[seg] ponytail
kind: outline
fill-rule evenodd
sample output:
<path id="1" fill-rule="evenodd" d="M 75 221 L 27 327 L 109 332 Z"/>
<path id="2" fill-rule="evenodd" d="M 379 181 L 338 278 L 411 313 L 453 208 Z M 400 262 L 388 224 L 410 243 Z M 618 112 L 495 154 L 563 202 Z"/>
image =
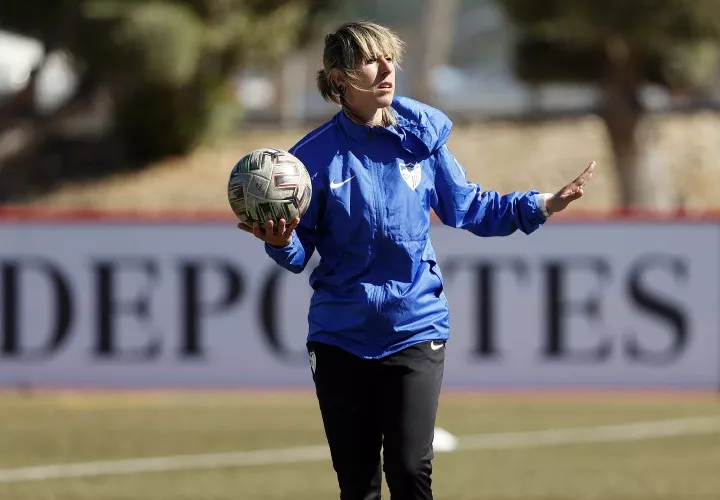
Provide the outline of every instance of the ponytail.
<path id="1" fill-rule="evenodd" d="M 331 77 L 330 72 L 325 69 L 322 69 L 317 72 L 316 80 L 318 89 L 323 99 L 329 102 L 333 102 L 337 104 L 341 104 L 342 96 L 342 90 Z"/>

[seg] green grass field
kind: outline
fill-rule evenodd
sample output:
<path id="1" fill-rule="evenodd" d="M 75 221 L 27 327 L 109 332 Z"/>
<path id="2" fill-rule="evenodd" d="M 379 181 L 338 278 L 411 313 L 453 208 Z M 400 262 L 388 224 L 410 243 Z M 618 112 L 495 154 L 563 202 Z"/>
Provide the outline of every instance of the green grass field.
<path id="1" fill-rule="evenodd" d="M 312 393 L 235 392 L 147 392 L 0 394 L 0 500 L 141 500 L 338 499 L 333 469 L 323 453 L 324 438 L 316 402 Z M 445 500 L 720 500 L 720 402 L 714 395 L 664 394 L 466 394 L 445 392 L 442 401 L 437 424 L 459 437 L 460 448 L 450 453 L 438 453 L 434 463 L 435 498 Z M 191 454 L 188 462 L 173 469 L 146 470 L 157 462 L 137 461 L 148 457 L 172 457 Z M 29 467 L 88 462 L 84 468 L 38 469 L 47 476 L 27 478 Z M 106 461 L 129 461 L 110 464 L 106 474 L 91 475 Z M 276 450 L 264 455 L 241 453 L 253 450 Z M 552 429 L 551 433 L 525 432 Z M 202 455 L 200 467 L 194 455 Z M 567 428 L 586 429 L 573 433 Z"/>

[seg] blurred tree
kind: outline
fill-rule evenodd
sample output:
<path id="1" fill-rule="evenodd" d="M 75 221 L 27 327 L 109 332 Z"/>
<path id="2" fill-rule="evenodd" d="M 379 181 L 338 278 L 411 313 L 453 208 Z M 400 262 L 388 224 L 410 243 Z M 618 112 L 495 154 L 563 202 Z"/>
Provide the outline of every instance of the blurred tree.
<path id="1" fill-rule="evenodd" d="M 0 28 L 40 39 L 46 54 L 61 49 L 72 57 L 81 79 L 77 95 L 55 114 L 60 116 L 78 102 L 100 90 L 110 96 L 115 110 L 114 131 L 131 159 L 142 161 L 188 152 L 211 131 L 219 129 L 221 117 L 238 116 L 228 111 L 237 106 L 230 85 L 232 75 L 239 66 L 250 64 L 259 66 L 272 64 L 289 49 L 303 42 L 309 35 L 322 14 L 330 8 L 334 0 L 56 0 L 24 0 L 20 2 L 0 2 Z M 33 116 L 31 95 L 36 78 L 30 78 L 24 91 L 0 104 L 0 131 L 22 118 Z M 44 122 L 52 122 L 52 116 L 43 118 Z M 44 65 L 42 60 L 33 75 Z"/>
<path id="2" fill-rule="evenodd" d="M 439 105 L 433 101 L 433 94 L 431 90 L 432 69 L 447 64 L 452 50 L 453 35 L 455 31 L 456 19 L 460 5 L 459 0 L 425 0 L 424 5 L 422 27 L 423 25 L 422 35 L 418 41 L 418 65 L 417 76 L 412 90 L 413 96 L 421 101 L 436 105 Z"/>
<path id="3" fill-rule="evenodd" d="M 644 111 L 639 91 L 647 84 L 660 84 L 675 94 L 702 94 L 718 80 L 720 26 L 720 1 L 710 0 L 499 0 L 511 20 L 521 31 L 516 50 L 516 72 L 521 79 L 533 84 L 552 82 L 588 82 L 597 84 L 601 94 L 600 115 L 605 123 L 619 176 L 622 205 L 626 208 L 640 207 L 657 208 L 670 194 L 653 192 L 653 169 L 661 159 L 654 155 L 643 139 L 641 123 Z"/>

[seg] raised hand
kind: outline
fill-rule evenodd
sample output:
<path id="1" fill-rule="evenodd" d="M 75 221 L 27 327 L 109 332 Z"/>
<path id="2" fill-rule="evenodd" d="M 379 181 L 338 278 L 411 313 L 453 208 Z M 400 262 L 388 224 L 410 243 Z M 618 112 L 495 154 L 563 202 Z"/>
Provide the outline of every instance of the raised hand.
<path id="1" fill-rule="evenodd" d="M 586 184 L 592 176 L 597 162 L 592 161 L 589 165 L 576 179 L 562 188 L 551 197 L 546 200 L 546 208 L 550 214 L 564 210 L 572 202 L 582 197 L 584 193 L 584 188 Z"/>
<path id="2" fill-rule="evenodd" d="M 280 219 L 276 228 L 273 220 L 268 220 L 262 229 L 257 221 L 251 226 L 244 223 L 240 223 L 236 226 L 243 231 L 253 234 L 257 238 L 275 247 L 283 247 L 289 245 L 292 239 L 292 233 L 300 222 L 300 218 L 296 218 L 287 226 L 285 219 Z"/>

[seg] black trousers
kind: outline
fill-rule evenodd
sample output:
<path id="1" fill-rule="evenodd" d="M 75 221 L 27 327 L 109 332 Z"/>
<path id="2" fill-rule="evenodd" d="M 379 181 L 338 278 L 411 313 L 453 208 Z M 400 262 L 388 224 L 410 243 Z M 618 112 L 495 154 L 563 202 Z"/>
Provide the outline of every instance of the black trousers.
<path id="1" fill-rule="evenodd" d="M 433 498 L 431 485 L 434 427 L 443 373 L 445 350 L 444 343 L 435 341 L 418 344 L 388 357 L 378 360 L 369 360 L 357 357 L 334 346 L 313 342 L 307 344 L 310 356 L 317 396 L 334 467 L 339 483 L 341 500 L 378 500 L 381 496 L 382 470 L 384 472 L 392 500 L 429 500 Z"/>

